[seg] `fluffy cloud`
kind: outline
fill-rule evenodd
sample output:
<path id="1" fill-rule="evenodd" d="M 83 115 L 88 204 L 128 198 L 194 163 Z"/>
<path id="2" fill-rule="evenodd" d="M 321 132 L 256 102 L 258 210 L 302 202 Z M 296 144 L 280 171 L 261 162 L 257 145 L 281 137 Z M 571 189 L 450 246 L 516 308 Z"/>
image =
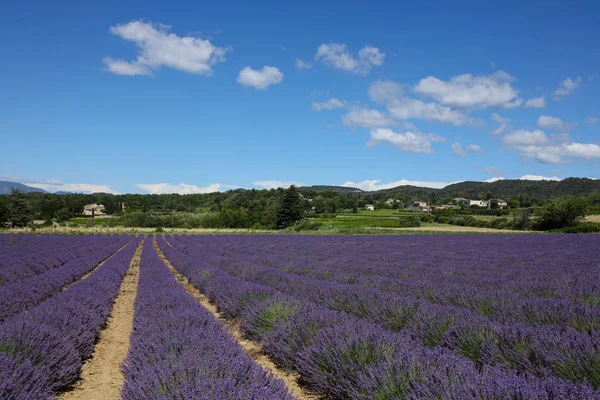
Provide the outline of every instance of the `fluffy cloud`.
<path id="1" fill-rule="evenodd" d="M 297 186 L 301 186 L 304 184 L 294 181 L 286 181 L 268 180 L 265 180 L 261 181 L 257 181 L 253 182 L 253 184 L 261 188 L 266 189 L 287 188 L 293 185 Z"/>
<path id="2" fill-rule="evenodd" d="M 571 94 L 580 86 L 582 82 L 582 78 L 578 77 L 574 80 L 569 77 L 567 77 L 560 85 L 558 89 L 553 93 L 553 98 L 556 102 L 562 96 L 566 96 Z"/>
<path id="3" fill-rule="evenodd" d="M 559 130 L 563 128 L 563 122 L 560 118 L 542 115 L 538 118 L 537 123 L 538 127 L 542 129 L 555 130 Z"/>
<path id="4" fill-rule="evenodd" d="M 399 186 L 404 186 L 408 185 L 421 187 L 434 188 L 443 188 L 451 183 L 445 182 L 439 182 L 417 181 L 403 179 L 401 180 L 383 184 L 380 184 L 381 180 L 366 180 L 358 182 L 348 181 L 341 185 L 345 187 L 352 187 L 367 191 L 374 191 L 379 190 L 390 189 Z"/>
<path id="5" fill-rule="evenodd" d="M 533 131 L 519 130 L 502 137 L 504 144 L 517 150 L 522 157 L 532 158 L 541 163 L 554 165 L 564 162 L 564 157 L 591 159 L 600 158 L 600 146 L 593 143 L 583 143 L 571 142 L 568 136 L 564 134 L 548 136 L 542 131 L 538 130 Z"/>
<path id="6" fill-rule="evenodd" d="M 467 155 L 467 153 L 461 144 L 457 142 L 454 142 L 450 147 L 453 153 L 454 154 L 460 157 L 466 157 Z"/>
<path id="7" fill-rule="evenodd" d="M 362 127 L 367 129 L 384 127 L 389 125 L 393 122 L 380 112 L 376 110 L 372 109 L 357 109 L 350 112 L 342 117 L 342 121 L 345 126 L 353 127 Z"/>
<path id="8" fill-rule="evenodd" d="M 300 70 L 304 69 L 308 69 L 312 68 L 312 64 L 304 61 L 298 58 L 297 58 L 295 63 L 295 67 Z"/>
<path id="9" fill-rule="evenodd" d="M 587 119 L 586 117 L 585 123 L 588 124 L 594 124 L 598 122 L 598 119 L 594 117 L 588 117 Z"/>
<path id="10" fill-rule="evenodd" d="M 479 109 L 495 107 L 500 108 L 514 108 L 521 105 L 522 99 L 518 98 L 518 92 L 511 86 L 512 76 L 503 71 L 499 71 L 491 75 L 485 76 L 475 76 L 471 74 L 466 74 L 453 77 L 448 81 L 444 81 L 432 76 L 422 79 L 414 88 L 416 93 L 433 98 L 441 104 L 452 107 L 474 109 Z"/>
<path id="11" fill-rule="evenodd" d="M 475 144 L 471 144 L 466 147 L 467 151 L 475 153 L 481 153 L 483 152 L 483 148 L 479 145 Z"/>
<path id="12" fill-rule="evenodd" d="M 480 146 L 475 144 L 471 144 L 465 147 L 464 147 L 458 142 L 454 142 L 450 147 L 451 151 L 456 155 L 460 157 L 467 157 L 468 153 L 479 153 L 483 152 L 483 150 Z"/>
<path id="13" fill-rule="evenodd" d="M 524 107 L 529 108 L 541 108 L 545 107 L 546 103 L 544 97 L 536 97 L 538 98 L 534 98 L 528 99 L 524 106 Z"/>
<path id="14" fill-rule="evenodd" d="M 366 46 L 361 49 L 356 57 L 348 51 L 347 46 L 343 44 L 333 43 L 319 45 L 315 56 L 315 60 L 319 60 L 331 67 L 345 71 L 364 75 L 368 74 L 372 66 L 379 66 L 383 64 L 385 57 L 385 53 L 382 53 L 377 47 Z"/>
<path id="15" fill-rule="evenodd" d="M 213 184 L 206 187 L 201 188 L 197 186 L 183 183 L 178 184 L 160 183 L 155 184 L 135 184 L 134 186 L 150 194 L 169 194 L 173 193 L 184 194 L 198 194 L 215 192 L 219 191 L 223 186 L 219 184 Z"/>
<path id="16" fill-rule="evenodd" d="M 487 173 L 495 176 L 497 178 L 491 178 L 494 179 L 502 179 L 499 177 L 503 177 L 506 173 L 506 171 L 505 170 L 501 170 L 495 167 L 489 166 L 491 167 L 484 167 L 483 170 Z"/>
<path id="17" fill-rule="evenodd" d="M 547 177 L 539 175 L 525 175 L 517 179 L 524 180 L 540 181 L 543 180 L 555 181 L 559 181 L 562 179 L 560 178 L 555 176 L 549 177 Z"/>
<path id="18" fill-rule="evenodd" d="M 367 145 L 374 146 L 383 142 L 387 142 L 398 148 L 401 152 L 424 153 L 433 153 L 429 136 L 418 132 L 409 132 L 397 133 L 390 129 L 384 128 L 370 130 L 370 139 Z"/>
<path id="19" fill-rule="evenodd" d="M 103 185 L 80 183 L 63 183 L 58 180 L 46 180 L 42 181 L 30 181 L 22 182 L 23 184 L 50 192 L 56 192 L 60 191 L 78 193 L 84 193 L 88 194 L 93 193 L 105 193 L 118 194 L 118 192 L 114 190 L 108 185 Z"/>
<path id="20" fill-rule="evenodd" d="M 241 70 L 237 78 L 237 82 L 243 85 L 252 87 L 256 90 L 266 90 L 271 85 L 279 84 L 283 79 L 283 73 L 280 72 L 278 68 L 270 66 L 265 66 L 259 70 L 255 70 L 247 66 Z"/>
<path id="21" fill-rule="evenodd" d="M 511 146 L 534 145 L 543 145 L 548 143 L 549 139 L 543 131 L 539 130 L 530 131 L 524 130 L 518 130 L 510 133 L 503 137 L 502 140 L 505 144 Z"/>
<path id="22" fill-rule="evenodd" d="M 492 135 L 496 136 L 501 135 L 504 133 L 508 126 L 507 124 L 502 124 L 502 125 L 495 129 L 490 132 Z"/>
<path id="23" fill-rule="evenodd" d="M 509 121 L 509 119 L 503 117 L 496 113 L 492 113 L 491 116 L 491 118 L 495 121 L 499 123 L 508 123 Z"/>
<path id="24" fill-rule="evenodd" d="M 345 103 L 335 98 L 332 98 L 324 102 L 313 102 L 312 105 L 312 109 L 317 111 L 330 110 L 336 109 L 343 108 L 345 107 Z"/>
<path id="25" fill-rule="evenodd" d="M 403 120 L 415 118 L 439 122 L 456 126 L 473 124 L 473 120 L 468 117 L 464 112 L 452 109 L 434 102 L 428 103 L 417 99 L 404 96 L 401 86 L 391 81 L 375 81 L 371 85 L 368 91 L 370 98 L 374 101 L 380 104 L 386 104 L 389 113 L 396 119 Z"/>
<path id="26" fill-rule="evenodd" d="M 152 75 L 152 71 L 156 71 L 163 66 L 189 73 L 204 75 L 212 75 L 212 66 L 225 60 L 227 48 L 214 46 L 210 41 L 191 36 L 180 37 L 169 32 L 170 27 L 166 25 L 148 23 L 141 21 L 133 21 L 126 24 L 110 26 L 110 32 L 126 40 L 134 42 L 140 49 L 139 55 L 135 61 L 116 60 L 108 56 L 103 60 L 110 72 L 120 75 Z"/>

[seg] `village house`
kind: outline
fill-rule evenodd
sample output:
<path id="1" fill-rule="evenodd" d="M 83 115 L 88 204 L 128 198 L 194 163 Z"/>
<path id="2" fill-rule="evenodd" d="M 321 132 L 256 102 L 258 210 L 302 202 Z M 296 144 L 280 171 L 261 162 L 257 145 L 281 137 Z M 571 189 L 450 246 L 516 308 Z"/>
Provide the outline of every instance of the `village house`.
<path id="1" fill-rule="evenodd" d="M 429 208 L 426 202 L 413 202 L 408 208 L 409 211 L 427 211 L 430 209 Z"/>
<path id="2" fill-rule="evenodd" d="M 395 199 L 391 198 L 388 198 L 385 202 L 385 204 L 389 206 L 393 206 L 395 202 Z"/>
<path id="3" fill-rule="evenodd" d="M 366 204 L 364 207 L 365 210 L 374 211 L 375 209 L 373 204 Z"/>
<path id="4" fill-rule="evenodd" d="M 483 200 L 469 200 L 468 206 L 470 207 L 473 206 L 484 207 L 488 207 L 488 202 Z"/>
<path id="5" fill-rule="evenodd" d="M 508 207 L 507 201 L 499 199 L 495 199 L 497 202 L 498 208 L 502 209 Z M 491 199 L 487 201 L 487 207 L 490 208 L 491 208 L 491 204 L 495 200 Z"/>
<path id="6" fill-rule="evenodd" d="M 86 216 L 97 216 L 104 215 L 105 207 L 105 206 L 101 204 L 91 203 L 93 204 L 88 204 L 84 206 L 83 215 Z"/>

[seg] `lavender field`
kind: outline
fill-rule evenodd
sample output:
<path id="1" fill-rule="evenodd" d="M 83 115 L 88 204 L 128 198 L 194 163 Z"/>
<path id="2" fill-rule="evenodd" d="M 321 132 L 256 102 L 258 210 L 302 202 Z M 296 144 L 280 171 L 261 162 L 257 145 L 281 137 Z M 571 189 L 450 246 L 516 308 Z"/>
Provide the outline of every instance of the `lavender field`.
<path id="1" fill-rule="evenodd" d="M 11 236 L 0 236 L 0 399 L 60 398 L 83 380 L 81 367 L 97 358 L 101 330 L 110 328 L 112 304 L 122 295 L 121 283 L 126 274 L 136 274 L 136 295 L 130 311 L 132 331 L 125 336 L 127 355 L 113 365 L 121 370 L 119 393 L 125 399 L 282 399 L 305 398 L 346 399 L 600 399 L 600 237 L 593 235 L 547 235 L 299 236 L 285 235 L 161 236 Z M 276 365 L 270 370 L 243 347 L 232 326 Z M 289 383 L 275 376 L 275 372 L 295 378 L 304 392 L 291 390 Z M 210 311 L 198 298 L 204 294 L 217 311 Z"/>

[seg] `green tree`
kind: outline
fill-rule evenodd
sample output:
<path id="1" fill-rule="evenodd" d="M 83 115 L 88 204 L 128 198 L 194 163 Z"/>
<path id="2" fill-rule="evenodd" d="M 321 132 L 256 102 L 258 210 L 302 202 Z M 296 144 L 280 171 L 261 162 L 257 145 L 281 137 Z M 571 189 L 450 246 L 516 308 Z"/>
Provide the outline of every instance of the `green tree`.
<path id="1" fill-rule="evenodd" d="M 4 228 L 6 225 L 9 215 L 9 210 L 8 206 L 4 200 L 0 198 L 0 229 Z"/>
<path id="2" fill-rule="evenodd" d="M 20 190 L 13 188 L 9 197 L 9 201 L 8 205 L 9 211 L 9 219 L 12 227 L 24 227 L 28 225 L 28 223 L 32 221 L 32 213 L 27 203 L 27 200 L 24 192 Z"/>
<path id="3" fill-rule="evenodd" d="M 563 200 L 558 200 L 548 203 L 542 209 L 537 224 L 537 228 L 541 230 L 559 229 L 566 227 L 574 226 L 581 222 L 585 216 L 589 206 L 589 204 L 586 200 L 579 198 L 571 198 Z"/>
<path id="4" fill-rule="evenodd" d="M 280 206 L 277 213 L 277 228 L 281 229 L 285 228 L 302 219 L 302 213 L 303 209 L 302 200 L 299 192 L 295 185 L 293 185 L 283 191 L 283 196 L 281 197 Z"/>

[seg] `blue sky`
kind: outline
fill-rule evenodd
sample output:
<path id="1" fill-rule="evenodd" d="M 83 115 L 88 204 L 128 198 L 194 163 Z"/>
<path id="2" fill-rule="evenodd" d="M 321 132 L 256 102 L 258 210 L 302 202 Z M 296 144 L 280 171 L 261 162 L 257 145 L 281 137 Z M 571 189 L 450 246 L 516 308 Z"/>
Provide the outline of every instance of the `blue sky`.
<path id="1" fill-rule="evenodd" d="M 0 14 L 0 135 L 2 139 L 0 179 L 20 181 L 50 190 L 133 192 L 202 192 L 239 187 L 270 187 L 288 184 L 346 184 L 369 190 L 408 183 L 439 187 L 454 181 L 511 178 L 598 177 L 600 93 L 600 6 L 596 1 L 416 2 L 368 2 L 364 1 L 246 2 L 35 2 L 23 1 L 6 4 Z"/>

